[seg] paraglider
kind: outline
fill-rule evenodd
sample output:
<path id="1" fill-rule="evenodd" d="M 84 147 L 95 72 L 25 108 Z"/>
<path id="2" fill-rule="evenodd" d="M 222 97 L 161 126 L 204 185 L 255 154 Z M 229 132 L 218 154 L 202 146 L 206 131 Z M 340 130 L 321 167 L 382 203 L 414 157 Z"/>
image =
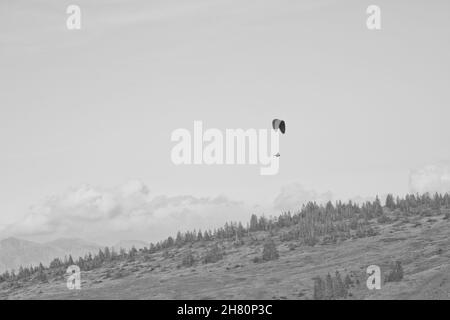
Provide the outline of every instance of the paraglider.
<path id="1" fill-rule="evenodd" d="M 278 119 L 274 119 L 272 122 L 272 126 L 275 131 L 280 130 L 282 134 L 285 134 L 286 127 L 285 125 L 285 121 L 283 120 Z"/>
<path id="2" fill-rule="evenodd" d="M 285 122 L 284 120 L 276 119 L 275 118 L 272 122 L 272 126 L 275 131 L 280 130 L 282 134 L 285 134 L 286 127 Z M 280 157 L 280 153 L 279 152 L 274 155 L 276 158 Z"/>

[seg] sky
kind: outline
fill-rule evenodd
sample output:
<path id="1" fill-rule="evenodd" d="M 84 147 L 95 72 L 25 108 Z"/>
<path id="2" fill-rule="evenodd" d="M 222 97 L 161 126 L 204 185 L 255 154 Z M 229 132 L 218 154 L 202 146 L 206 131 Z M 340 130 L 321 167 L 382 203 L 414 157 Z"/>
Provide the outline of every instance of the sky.
<path id="1" fill-rule="evenodd" d="M 118 238 L 157 239 L 184 228 L 216 226 L 227 220 L 246 220 L 251 213 L 272 215 L 309 199 L 345 199 L 391 193 L 402 195 L 411 191 L 448 190 L 450 117 L 450 3 L 444 0 L 429 2 L 425 1 L 249 0 L 100 0 L 94 1 L 0 0 L 0 237 L 12 235 L 40 240 L 71 234 L 109 243 Z M 280 173 L 273 176 L 260 176 L 258 166 L 175 166 L 171 160 L 171 133 L 178 128 L 192 129 L 194 120 L 202 120 L 205 128 L 269 128 L 273 118 L 285 119 L 288 131 L 281 138 Z M 77 4 L 81 9 L 81 30 L 66 30 L 67 6 Z M 368 30 L 366 9 L 371 3 L 381 7 L 381 30 Z"/>

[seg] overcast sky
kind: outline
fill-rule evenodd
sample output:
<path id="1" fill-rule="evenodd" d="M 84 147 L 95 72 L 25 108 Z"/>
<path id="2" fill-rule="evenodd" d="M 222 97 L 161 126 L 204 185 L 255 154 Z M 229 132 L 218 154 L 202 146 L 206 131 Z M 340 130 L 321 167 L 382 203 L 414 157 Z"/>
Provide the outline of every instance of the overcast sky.
<path id="1" fill-rule="evenodd" d="M 83 218 L 114 220 L 114 226 L 129 223 L 129 217 L 118 214 L 117 207 L 152 211 L 140 233 L 133 233 L 133 224 L 120 230 L 120 236 L 105 228 L 104 234 L 84 233 L 84 237 L 107 241 L 117 237 L 151 239 L 201 221 L 206 226 L 227 219 L 246 219 L 251 212 L 271 214 L 270 207 L 282 209 L 281 199 L 291 199 L 282 192 L 293 192 L 305 197 L 338 199 L 389 193 L 403 194 L 411 190 L 410 170 L 435 163 L 444 163 L 441 171 L 446 175 L 450 135 L 450 1 L 440 1 L 234 0 L 80 0 L 76 1 L 36 0 L 0 0 L 0 226 L 16 224 L 17 235 L 39 238 L 56 236 L 57 232 L 79 234 L 79 229 L 70 229 L 66 215 L 82 229 L 89 223 Z M 192 130 L 193 120 L 202 120 L 206 128 L 270 128 L 273 117 L 286 120 L 287 130 L 281 141 L 280 173 L 275 176 L 260 176 L 258 166 L 176 166 L 170 161 L 171 132 L 179 127 Z M 370 32 L 366 27 L 366 9 L 371 3 L 381 6 L 382 30 Z M 66 30 L 66 7 L 71 4 L 80 5 L 82 12 L 82 30 Z M 105 216 L 97 217 L 92 212 L 92 200 Z M 123 194 L 138 193 L 137 205 Z M 193 219 L 189 218 L 188 212 L 210 212 Z M 164 213 L 155 199 L 164 199 Z M 179 207 L 181 195 L 191 197 Z M 169 223 L 164 214 L 173 218 Z"/>

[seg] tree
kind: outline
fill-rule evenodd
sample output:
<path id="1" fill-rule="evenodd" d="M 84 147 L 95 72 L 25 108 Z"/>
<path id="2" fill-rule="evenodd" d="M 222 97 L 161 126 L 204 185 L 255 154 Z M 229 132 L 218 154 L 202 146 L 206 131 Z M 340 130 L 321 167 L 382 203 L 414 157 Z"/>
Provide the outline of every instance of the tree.
<path id="1" fill-rule="evenodd" d="M 175 243 L 177 246 L 181 246 L 184 242 L 184 240 L 180 231 L 178 231 L 176 236 Z"/>
<path id="2" fill-rule="evenodd" d="M 219 247 L 217 243 L 216 243 L 209 249 L 208 249 L 202 259 L 204 264 L 210 263 L 214 263 L 222 259 L 223 259 L 223 253 L 221 249 Z"/>
<path id="3" fill-rule="evenodd" d="M 58 258 L 54 258 L 56 259 L 52 260 L 49 266 L 51 269 L 55 269 L 58 268 L 62 266 L 62 261 Z"/>
<path id="4" fill-rule="evenodd" d="M 400 261 L 397 261 L 396 264 L 396 270 L 398 279 L 401 280 L 403 279 L 404 273 L 402 265 Z"/>
<path id="5" fill-rule="evenodd" d="M 350 287 L 353 283 L 353 282 L 348 274 L 347 274 L 344 281 L 344 284 L 347 291 L 351 288 Z"/>
<path id="6" fill-rule="evenodd" d="M 105 261 L 110 261 L 111 259 L 111 253 L 109 248 L 107 247 L 105 247 L 104 251 L 104 255 Z"/>
<path id="7" fill-rule="evenodd" d="M 239 237 L 241 237 L 245 235 L 245 229 L 242 224 L 243 223 L 239 222 L 237 228 L 237 233 Z"/>
<path id="8" fill-rule="evenodd" d="M 388 194 L 386 198 L 385 206 L 391 210 L 395 210 L 396 208 L 396 204 L 394 198 L 392 194 Z"/>
<path id="9" fill-rule="evenodd" d="M 433 198 L 431 207 L 435 210 L 439 210 L 441 207 L 441 202 L 443 202 L 443 199 L 441 195 L 437 193 L 436 192 Z"/>
<path id="10" fill-rule="evenodd" d="M 182 262 L 182 266 L 186 267 L 190 267 L 194 265 L 195 261 L 195 259 L 191 251 L 189 249 L 188 251 L 184 257 L 183 256 Z"/>
<path id="11" fill-rule="evenodd" d="M 450 208 L 450 195 L 447 193 L 446 193 L 443 198 L 443 202 L 445 207 L 448 208 Z"/>
<path id="12" fill-rule="evenodd" d="M 268 223 L 267 219 L 263 216 L 262 215 L 259 219 L 258 224 L 258 230 L 266 230 L 267 228 Z"/>
<path id="13" fill-rule="evenodd" d="M 330 300 L 333 299 L 334 295 L 333 285 L 333 281 L 331 275 L 328 273 L 326 277 L 325 284 L 325 298 Z"/>
<path id="14" fill-rule="evenodd" d="M 383 210 L 381 204 L 381 203 L 378 196 L 376 196 L 376 198 L 373 204 L 374 208 L 374 213 L 376 217 L 377 217 L 383 214 Z"/>
<path id="15" fill-rule="evenodd" d="M 404 275 L 403 268 L 400 261 L 396 261 L 395 265 L 393 265 L 390 272 L 387 276 L 385 280 L 387 282 L 397 282 L 402 280 Z"/>
<path id="16" fill-rule="evenodd" d="M 137 254 L 138 252 L 136 248 L 134 247 L 136 246 L 132 246 L 132 247 L 129 251 L 128 255 L 130 258 L 134 258 Z"/>
<path id="17" fill-rule="evenodd" d="M 45 274 L 44 270 L 39 270 L 36 278 L 40 281 L 46 283 L 48 282 L 48 278 L 46 272 Z"/>
<path id="18" fill-rule="evenodd" d="M 325 286 L 324 281 L 320 278 L 322 277 L 317 277 L 315 278 L 314 279 L 314 291 L 313 296 L 314 300 L 324 300 L 325 298 Z"/>
<path id="19" fill-rule="evenodd" d="M 118 257 L 118 253 L 117 253 L 115 248 L 113 247 L 112 246 L 111 253 L 111 260 L 116 260 Z"/>
<path id="20" fill-rule="evenodd" d="M 250 221 L 250 231 L 257 231 L 258 229 L 258 219 L 256 215 L 254 214 L 252 214 Z"/>
<path id="21" fill-rule="evenodd" d="M 24 277 L 24 269 L 20 264 L 19 268 L 18 273 L 17 275 L 19 279 L 25 278 Z"/>
<path id="22" fill-rule="evenodd" d="M 334 297 L 337 298 L 345 298 L 347 295 L 347 290 L 342 279 L 340 274 L 339 271 L 336 271 L 334 285 L 333 284 Z"/>
<path id="23" fill-rule="evenodd" d="M 274 241 L 270 238 L 264 244 L 262 258 L 263 261 L 266 261 L 275 260 L 279 258 L 279 254 L 276 246 Z"/>

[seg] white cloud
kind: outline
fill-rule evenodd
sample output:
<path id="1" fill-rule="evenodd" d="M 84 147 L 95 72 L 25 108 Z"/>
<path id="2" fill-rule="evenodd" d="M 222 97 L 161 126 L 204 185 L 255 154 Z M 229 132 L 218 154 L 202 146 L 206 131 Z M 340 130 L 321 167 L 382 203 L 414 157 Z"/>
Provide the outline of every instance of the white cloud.
<path id="1" fill-rule="evenodd" d="M 283 211 L 299 209 L 304 204 L 310 201 L 314 201 L 318 203 L 326 203 L 327 201 L 331 201 L 333 197 L 331 192 L 319 193 L 313 190 L 309 190 L 304 187 L 298 183 L 292 183 L 281 188 L 280 192 L 277 196 L 274 201 L 274 208 Z"/>
<path id="2" fill-rule="evenodd" d="M 409 180 L 410 190 L 413 193 L 418 193 L 422 194 L 427 192 L 432 193 L 438 192 L 439 193 L 450 193 L 450 163 L 440 162 L 442 163 L 430 164 L 425 166 L 421 168 L 411 171 Z"/>

